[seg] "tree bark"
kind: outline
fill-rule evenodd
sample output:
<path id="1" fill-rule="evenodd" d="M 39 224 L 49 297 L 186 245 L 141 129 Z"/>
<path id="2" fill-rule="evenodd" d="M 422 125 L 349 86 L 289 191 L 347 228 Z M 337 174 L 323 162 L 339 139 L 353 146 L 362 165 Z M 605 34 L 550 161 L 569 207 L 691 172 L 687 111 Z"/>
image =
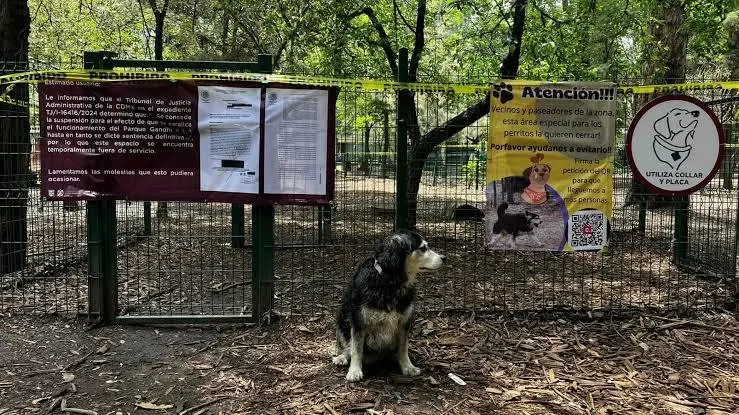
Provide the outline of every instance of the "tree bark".
<path id="1" fill-rule="evenodd" d="M 387 178 L 389 166 L 388 166 L 390 158 L 388 156 L 390 145 L 390 136 L 389 113 L 390 113 L 389 109 L 385 108 L 382 113 L 383 117 L 383 143 L 382 150 L 383 154 L 382 158 L 382 179 Z"/>
<path id="2" fill-rule="evenodd" d="M 363 154 L 362 160 L 360 166 L 360 171 L 364 172 L 365 176 L 370 176 L 370 140 L 372 124 L 369 122 L 365 122 L 363 134 L 364 137 Z"/>
<path id="3" fill-rule="evenodd" d="M 0 187 L 0 275 L 21 270 L 26 267 L 27 253 L 27 212 L 28 188 L 31 180 L 30 159 L 31 152 L 29 114 L 28 108 L 0 102 Z M 0 75 L 27 70 L 30 24 L 30 16 L 27 0 L 6 0 L 0 3 Z M 29 102 L 28 84 L 16 84 L 7 96 L 13 100 Z"/>

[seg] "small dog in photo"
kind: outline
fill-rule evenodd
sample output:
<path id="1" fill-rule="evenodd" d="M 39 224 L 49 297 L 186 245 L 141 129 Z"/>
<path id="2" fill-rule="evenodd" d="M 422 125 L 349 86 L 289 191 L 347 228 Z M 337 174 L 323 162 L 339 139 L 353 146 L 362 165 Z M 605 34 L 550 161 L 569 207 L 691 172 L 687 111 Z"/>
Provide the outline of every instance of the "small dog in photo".
<path id="1" fill-rule="evenodd" d="M 408 351 L 408 344 L 413 320 L 416 278 L 421 273 L 440 269 L 445 257 L 430 249 L 426 240 L 416 232 L 400 231 L 385 239 L 375 250 L 374 254 L 361 263 L 349 282 L 337 315 L 336 348 L 333 363 L 339 366 L 349 365 L 346 379 L 352 382 L 359 381 L 364 377 L 363 366 L 386 356 L 393 356 L 397 361 L 403 374 L 409 376 L 420 375 L 420 370 L 410 362 Z"/>
<path id="2" fill-rule="evenodd" d="M 527 210 L 522 213 L 507 213 L 508 203 L 504 202 L 498 206 L 497 211 L 498 218 L 493 226 L 493 234 L 496 235 L 490 243 L 490 246 L 494 246 L 500 238 L 506 235 L 510 236 L 509 248 L 516 248 L 516 239 L 521 235 L 528 235 L 538 247 L 544 245 L 536 236 L 534 232 L 542 222 L 540 216 Z"/>
<path id="3" fill-rule="evenodd" d="M 536 205 L 544 203 L 548 200 L 548 194 L 545 187 L 549 179 L 551 171 L 551 167 L 547 164 L 541 163 L 543 156 L 542 154 L 537 154 L 530 159 L 535 164 L 525 170 L 523 176 L 529 179 L 529 185 L 522 191 L 522 199 L 527 203 Z"/>

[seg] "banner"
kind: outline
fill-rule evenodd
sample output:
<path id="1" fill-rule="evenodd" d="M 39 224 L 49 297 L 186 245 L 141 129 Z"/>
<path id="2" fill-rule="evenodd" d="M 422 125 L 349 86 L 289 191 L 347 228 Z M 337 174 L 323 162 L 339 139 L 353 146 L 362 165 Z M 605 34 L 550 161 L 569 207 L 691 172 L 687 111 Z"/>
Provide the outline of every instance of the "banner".
<path id="1" fill-rule="evenodd" d="M 92 200 L 107 199 L 223 202 L 261 204 L 276 203 L 303 204 L 328 203 L 333 197 L 335 107 L 336 91 L 329 88 L 290 86 L 249 82 L 187 82 L 152 81 L 144 83 L 112 83 L 46 82 L 39 86 L 41 142 L 41 193 L 50 200 Z"/>
<path id="2" fill-rule="evenodd" d="M 612 218 L 613 177 L 613 147 L 615 135 L 616 87 L 609 83 L 560 83 L 530 84 L 524 81 L 505 81 L 492 86 L 487 161 L 485 232 L 485 246 L 492 250 L 508 249 L 546 251 L 602 251 L 608 246 L 608 221 Z"/>

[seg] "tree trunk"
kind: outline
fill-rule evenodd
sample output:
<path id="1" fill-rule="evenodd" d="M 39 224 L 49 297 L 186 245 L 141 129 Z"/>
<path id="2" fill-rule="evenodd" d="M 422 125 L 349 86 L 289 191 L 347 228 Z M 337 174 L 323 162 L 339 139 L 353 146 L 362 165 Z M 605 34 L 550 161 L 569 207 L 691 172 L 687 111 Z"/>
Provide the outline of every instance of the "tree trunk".
<path id="1" fill-rule="evenodd" d="M 383 154 L 382 159 L 382 178 L 387 178 L 388 174 L 388 166 L 390 158 L 387 153 L 389 152 L 390 144 L 390 136 L 389 113 L 389 109 L 383 109 L 383 143 L 382 150 Z"/>
<path id="2" fill-rule="evenodd" d="M 166 14 L 166 10 L 155 14 L 155 46 L 154 48 L 155 60 L 163 60 L 163 45 L 164 21 Z"/>
<path id="3" fill-rule="evenodd" d="M 360 166 L 360 170 L 364 172 L 365 176 L 369 176 L 370 172 L 369 162 L 370 156 L 370 142 L 371 130 L 372 124 L 365 122 L 363 134 L 363 154 L 362 161 Z"/>
<path id="4" fill-rule="evenodd" d="M 436 146 L 441 144 L 489 113 L 490 98 L 489 91 L 483 99 L 448 121 L 444 124 L 435 128 L 421 136 L 418 124 L 417 110 L 412 92 L 406 92 L 403 101 L 409 126 L 408 130 L 411 141 L 408 176 L 408 229 L 415 229 L 417 221 L 418 194 L 425 164 L 428 157 Z M 520 63 L 521 46 L 525 27 L 525 13 L 528 0 L 515 0 L 513 7 L 513 23 L 511 27 L 510 36 L 509 50 L 501 65 L 501 79 L 512 79 L 516 77 Z"/>
<path id="5" fill-rule="evenodd" d="M 651 28 L 651 33 L 659 47 L 668 49 L 656 62 L 645 62 L 644 69 L 644 79 L 656 84 L 671 84 L 685 82 L 688 33 L 685 26 L 686 12 L 683 0 L 667 0 L 656 4 L 652 14 L 656 22 Z M 625 205 L 624 207 L 639 203 L 647 209 L 671 208 L 676 198 L 663 196 L 649 192 L 644 185 L 633 177 Z M 644 106 L 648 101 L 653 99 L 657 96 L 653 94 L 634 98 L 637 110 Z"/>
<path id="6" fill-rule="evenodd" d="M 164 26 L 169 0 L 165 0 L 162 9 L 158 11 L 155 0 L 149 0 L 155 17 L 155 40 L 154 57 L 157 62 L 163 60 L 163 48 Z M 164 219 L 168 217 L 168 206 L 167 202 L 159 202 L 157 205 L 156 216 L 160 219 Z M 161 71 L 166 68 L 156 68 Z"/>
<path id="7" fill-rule="evenodd" d="M 0 172 L 0 275 L 25 269 L 27 257 L 27 202 L 29 194 L 28 189 L 31 180 L 30 159 L 31 152 L 29 114 L 28 108 L 0 102 Z M 0 75 L 27 70 L 30 23 L 30 14 L 26 0 L 6 0 L 0 3 Z M 12 99 L 24 102 L 29 102 L 28 84 L 16 84 L 8 95 Z"/>

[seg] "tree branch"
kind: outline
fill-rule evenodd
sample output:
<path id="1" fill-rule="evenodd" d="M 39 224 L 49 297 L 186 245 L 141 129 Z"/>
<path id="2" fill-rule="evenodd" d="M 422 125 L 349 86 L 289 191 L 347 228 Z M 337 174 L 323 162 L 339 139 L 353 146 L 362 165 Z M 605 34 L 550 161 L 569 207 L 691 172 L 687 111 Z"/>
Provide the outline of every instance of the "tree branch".
<path id="1" fill-rule="evenodd" d="M 367 7 L 359 11 L 351 13 L 346 17 L 350 20 L 364 14 L 369 18 L 380 39 L 381 46 L 385 54 L 394 77 L 397 77 L 398 70 L 396 53 L 393 50 L 389 37 L 383 26 L 379 21 L 375 13 L 372 8 Z"/>
<path id="2" fill-rule="evenodd" d="M 426 0 L 419 0 L 417 12 L 415 36 L 414 46 L 411 58 L 409 64 L 409 79 L 412 83 L 417 81 L 418 68 L 425 45 L 425 27 L 426 5 Z"/>
<path id="3" fill-rule="evenodd" d="M 525 25 L 525 12 L 528 0 L 515 0 L 513 6 L 513 24 L 511 28 L 509 51 L 501 66 L 500 72 L 502 79 L 511 79 L 515 78 L 519 68 L 522 39 Z"/>
<path id="4" fill-rule="evenodd" d="M 416 33 L 416 29 L 406 20 L 400 9 L 397 5 L 397 1 L 393 0 L 393 5 L 394 9 L 400 17 L 403 22 L 414 34 Z"/>
<path id="5" fill-rule="evenodd" d="M 545 18 L 550 20 L 558 24 L 568 24 L 574 22 L 571 20 L 567 20 L 563 21 L 556 18 L 552 16 L 541 7 L 536 1 L 532 1 L 532 4 L 540 14 L 543 26 L 545 21 Z"/>
<path id="6" fill-rule="evenodd" d="M 434 148 L 489 113 L 490 109 L 490 95 L 489 91 L 482 100 L 471 106 L 456 116 L 426 133 L 420 141 L 416 150 L 428 155 Z M 516 77 L 519 68 L 521 47 L 525 23 L 525 11 L 528 0 L 515 0 L 513 7 L 513 24 L 511 30 L 509 50 L 500 68 L 500 74 L 502 79 L 512 79 Z"/>

